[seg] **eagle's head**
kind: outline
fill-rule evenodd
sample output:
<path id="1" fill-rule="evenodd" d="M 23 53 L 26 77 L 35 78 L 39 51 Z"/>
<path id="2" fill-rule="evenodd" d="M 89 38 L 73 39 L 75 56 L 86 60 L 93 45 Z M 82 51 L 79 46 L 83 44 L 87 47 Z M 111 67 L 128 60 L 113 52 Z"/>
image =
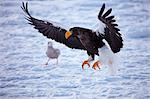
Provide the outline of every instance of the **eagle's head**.
<path id="1" fill-rule="evenodd" d="M 70 28 L 69 31 L 68 30 L 65 34 L 65 38 L 67 39 L 71 36 L 74 37 L 78 37 L 79 33 L 79 32 L 77 27 L 72 27 L 74 28 Z"/>

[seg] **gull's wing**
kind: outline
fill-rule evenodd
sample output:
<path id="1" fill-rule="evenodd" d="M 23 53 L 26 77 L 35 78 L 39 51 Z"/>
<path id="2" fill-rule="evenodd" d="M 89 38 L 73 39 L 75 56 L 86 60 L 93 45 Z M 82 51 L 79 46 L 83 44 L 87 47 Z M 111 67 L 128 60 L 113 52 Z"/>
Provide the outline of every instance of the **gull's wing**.
<path id="1" fill-rule="evenodd" d="M 121 50 L 119 49 L 123 47 L 123 42 L 120 32 L 119 34 L 120 29 L 117 28 L 118 24 L 114 23 L 117 21 L 114 19 L 114 16 L 110 16 L 110 14 L 112 10 L 111 8 L 104 13 L 105 8 L 105 4 L 103 4 L 101 9 L 100 10 L 98 17 L 98 19 L 106 25 L 106 28 L 104 29 L 105 35 L 104 34 L 105 39 L 108 43 L 110 46 L 111 50 L 115 53 L 119 52 Z"/>
<path id="2" fill-rule="evenodd" d="M 60 43 L 62 43 L 71 48 L 80 49 L 85 49 L 81 42 L 76 38 L 72 36 L 67 40 L 65 37 L 65 33 L 67 32 L 67 29 L 66 29 L 54 22 L 50 22 L 37 19 L 31 16 L 28 10 L 28 3 L 24 4 L 26 3 L 24 3 L 23 2 L 21 7 L 26 14 L 27 14 L 27 18 L 26 18 L 29 22 L 29 24 L 33 25 L 35 29 L 36 29 L 41 33 L 48 38 L 52 38 L 51 39 L 56 41 Z"/>

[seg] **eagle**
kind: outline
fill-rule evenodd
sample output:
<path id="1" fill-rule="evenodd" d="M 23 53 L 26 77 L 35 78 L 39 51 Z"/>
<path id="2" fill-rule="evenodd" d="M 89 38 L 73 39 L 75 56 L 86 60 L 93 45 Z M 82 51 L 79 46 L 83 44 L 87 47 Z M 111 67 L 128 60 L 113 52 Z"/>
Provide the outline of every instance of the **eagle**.
<path id="1" fill-rule="evenodd" d="M 60 25 L 55 22 L 41 20 L 34 17 L 29 13 L 28 7 L 28 3 L 26 3 L 22 2 L 22 6 L 21 7 L 27 16 L 26 18 L 29 22 L 29 24 L 33 25 L 35 29 L 36 29 L 46 37 L 56 41 L 57 42 L 62 43 L 68 47 L 74 49 L 86 50 L 89 57 L 87 60 L 83 61 L 82 65 L 82 69 L 84 69 L 84 66 L 87 65 L 90 67 L 90 62 L 95 60 L 95 55 L 100 56 L 105 52 L 107 51 L 111 51 L 112 53 L 116 53 L 120 51 L 123 46 L 123 41 L 122 36 L 118 27 L 118 23 L 117 25 L 116 22 L 114 15 L 110 15 L 112 11 L 112 8 L 111 8 L 106 11 L 104 11 L 105 9 L 105 2 L 102 6 L 100 10 L 98 15 L 98 19 L 100 24 L 98 28 L 99 29 L 94 30 L 82 27 L 73 27 L 68 29 Z M 102 64 L 101 60 L 97 60 L 93 65 L 92 68 L 95 69 L 99 68 L 100 70 L 100 65 Z M 108 62 L 112 64 L 111 58 L 109 58 Z M 107 53 L 102 56 L 108 56 Z"/>

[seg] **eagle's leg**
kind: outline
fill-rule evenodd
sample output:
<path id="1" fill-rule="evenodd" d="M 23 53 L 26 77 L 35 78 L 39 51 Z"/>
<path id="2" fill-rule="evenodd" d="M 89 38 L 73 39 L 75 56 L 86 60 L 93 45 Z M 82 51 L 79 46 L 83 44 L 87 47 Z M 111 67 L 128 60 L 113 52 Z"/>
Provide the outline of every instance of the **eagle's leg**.
<path id="1" fill-rule="evenodd" d="M 93 67 L 92 68 L 96 70 L 96 68 L 100 69 L 99 65 L 101 64 L 100 61 L 96 61 L 93 65 Z"/>
<path id="2" fill-rule="evenodd" d="M 86 59 L 82 64 L 82 69 L 84 69 L 84 65 L 86 65 L 87 63 L 88 67 L 90 67 L 90 63 L 89 62 L 93 61 L 93 59 L 90 55 L 87 61 Z"/>
<path id="3" fill-rule="evenodd" d="M 48 65 L 48 63 L 50 59 L 49 57 L 48 60 L 45 64 L 46 65 Z"/>

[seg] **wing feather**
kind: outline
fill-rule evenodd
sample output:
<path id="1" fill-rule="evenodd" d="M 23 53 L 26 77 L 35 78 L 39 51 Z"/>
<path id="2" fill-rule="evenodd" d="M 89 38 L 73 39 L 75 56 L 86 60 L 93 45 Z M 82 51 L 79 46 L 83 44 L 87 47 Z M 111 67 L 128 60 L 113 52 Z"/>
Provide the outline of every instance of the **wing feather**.
<path id="1" fill-rule="evenodd" d="M 106 17 L 111 13 L 112 9 L 110 9 L 103 15 L 104 19 Z"/>
<path id="2" fill-rule="evenodd" d="M 123 46 L 123 40 L 121 36 L 121 33 L 119 33 L 120 29 L 117 28 L 118 24 L 114 23 L 117 21 L 114 19 L 114 16 L 110 15 L 112 10 L 111 7 L 108 11 L 107 10 L 105 14 L 104 12 L 105 8 L 105 4 L 103 4 L 101 10 L 100 8 L 100 12 L 98 16 L 98 19 L 106 25 L 105 32 L 105 38 L 108 43 L 110 46 L 111 50 L 115 53 L 119 52 L 120 50 Z"/>
<path id="3" fill-rule="evenodd" d="M 66 41 L 65 34 L 67 31 L 68 30 L 60 26 L 57 26 L 56 23 L 45 21 L 37 19 L 31 16 L 28 10 L 28 3 L 22 3 L 22 6 L 21 7 L 23 11 L 27 14 L 27 18 L 26 18 L 29 22 L 29 24 L 33 25 L 35 29 L 36 29 L 41 33 L 48 38 L 49 38 L 58 42 L 62 43 L 71 48 L 80 49 L 84 49 L 85 51 L 85 49 L 81 42 L 77 39 L 73 37 L 71 37 L 67 40 Z"/>
<path id="4" fill-rule="evenodd" d="M 105 4 L 103 4 L 101 9 L 99 13 L 99 16 L 98 17 L 102 16 L 103 13 L 105 8 Z"/>

